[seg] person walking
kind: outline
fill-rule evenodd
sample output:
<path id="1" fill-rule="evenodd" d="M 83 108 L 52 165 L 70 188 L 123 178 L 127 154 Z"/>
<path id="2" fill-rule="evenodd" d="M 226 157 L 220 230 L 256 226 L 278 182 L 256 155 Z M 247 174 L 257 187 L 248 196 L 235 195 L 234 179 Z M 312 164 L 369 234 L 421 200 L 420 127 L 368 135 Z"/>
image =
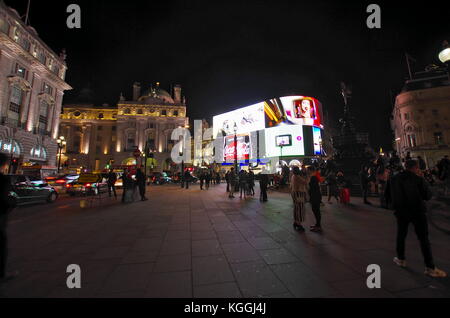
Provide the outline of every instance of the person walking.
<path id="1" fill-rule="evenodd" d="M 205 179 L 205 176 L 203 171 L 201 171 L 199 175 L 200 186 L 200 190 L 203 190 L 204 183 Z"/>
<path id="2" fill-rule="evenodd" d="M 136 182 L 139 190 L 140 198 L 141 196 L 141 201 L 145 201 L 148 200 L 145 195 L 146 185 L 146 177 L 144 173 L 142 172 L 140 168 L 138 168 L 136 172 Z"/>
<path id="3" fill-rule="evenodd" d="M 8 254 L 8 242 L 7 233 L 8 215 L 15 207 L 13 203 L 9 198 L 9 193 L 11 189 L 11 184 L 9 180 L 2 172 L 6 170 L 6 164 L 10 158 L 4 154 L 0 153 L 0 283 L 4 283 L 18 276 L 18 272 L 7 272 L 6 269 Z"/>
<path id="4" fill-rule="evenodd" d="M 210 171 L 207 171 L 205 174 L 205 182 L 206 190 L 208 190 L 210 185 L 211 179 L 212 179 Z"/>
<path id="5" fill-rule="evenodd" d="M 431 200 L 432 194 L 420 172 L 418 162 L 414 160 L 407 160 L 405 163 L 405 171 L 399 173 L 391 178 L 386 190 L 386 194 L 392 202 L 397 222 L 397 239 L 396 246 L 397 256 L 392 260 L 399 266 L 406 267 L 405 246 L 405 241 L 407 236 L 409 224 L 412 223 L 419 241 L 426 268 L 424 273 L 432 277 L 447 277 L 446 273 L 435 266 L 433 259 L 428 233 L 428 226 L 426 213 L 427 211 L 425 201 Z"/>
<path id="6" fill-rule="evenodd" d="M 293 225 L 294 229 L 300 231 L 304 231 L 304 227 L 302 225 L 305 219 L 305 209 L 304 204 L 306 200 L 307 184 L 307 178 L 300 171 L 299 167 L 295 166 L 293 169 L 293 173 L 291 177 L 290 184 L 291 195 L 293 200 L 294 206 L 293 214 L 294 218 L 294 222 Z"/>
<path id="7" fill-rule="evenodd" d="M 260 200 L 263 202 L 267 202 L 268 200 L 267 194 L 267 190 L 269 183 L 269 175 L 265 173 L 264 169 L 259 175 L 260 193 Z"/>
<path id="8" fill-rule="evenodd" d="M 225 179 L 227 184 L 226 191 L 227 192 L 231 191 L 230 190 L 230 171 L 227 171 L 225 175 Z"/>
<path id="9" fill-rule="evenodd" d="M 236 175 L 234 169 L 234 167 L 232 167 L 229 172 L 228 178 L 229 180 L 229 198 L 234 198 L 234 195 L 236 183 Z"/>
<path id="10" fill-rule="evenodd" d="M 339 202 L 338 193 L 338 185 L 335 173 L 334 172 L 330 172 L 327 177 L 326 180 L 326 181 L 328 188 L 328 203 L 331 204 L 331 199 L 333 196 L 336 200 L 336 204 L 337 203 Z"/>
<path id="11" fill-rule="evenodd" d="M 221 176 L 219 171 L 216 175 L 216 184 L 220 184 L 221 182 Z"/>
<path id="12" fill-rule="evenodd" d="M 242 194 L 244 194 L 244 199 L 246 199 L 247 185 L 247 174 L 245 170 L 241 170 L 239 173 L 239 185 L 240 199 L 242 199 Z"/>
<path id="13" fill-rule="evenodd" d="M 363 197 L 363 200 L 365 204 L 371 205 L 371 204 L 367 199 L 369 188 L 369 181 L 370 183 L 369 176 L 369 170 L 367 166 L 362 166 L 360 171 L 359 174 L 360 183 Z"/>
<path id="14" fill-rule="evenodd" d="M 350 182 L 344 176 L 343 172 L 340 170 L 337 174 L 337 180 L 338 186 L 340 189 L 339 197 L 340 196 L 341 203 L 346 204 L 350 203 Z"/>
<path id="15" fill-rule="evenodd" d="M 122 181 L 123 192 L 122 193 L 122 203 L 129 202 L 131 202 L 133 187 L 133 182 L 131 178 L 130 173 L 128 169 L 125 169 L 121 177 Z"/>
<path id="16" fill-rule="evenodd" d="M 253 171 L 251 169 L 248 174 L 248 191 L 249 195 L 254 196 L 255 192 L 254 190 L 255 180 L 255 176 Z"/>
<path id="17" fill-rule="evenodd" d="M 186 171 L 184 173 L 184 183 L 187 190 L 189 187 L 189 183 L 191 180 L 191 176 L 190 172 L 186 169 Z"/>
<path id="18" fill-rule="evenodd" d="M 315 173 L 315 169 L 311 166 L 309 172 L 311 176 L 309 180 L 309 185 L 308 189 L 309 193 L 309 201 L 311 205 L 312 209 L 314 215 L 316 220 L 316 224 L 311 226 L 310 230 L 314 232 L 322 232 L 321 223 L 321 213 L 320 208 L 322 199 L 322 195 L 320 189 L 319 179 Z"/>
<path id="19" fill-rule="evenodd" d="M 112 191 L 113 193 L 115 198 L 117 198 L 116 190 L 115 186 L 116 180 L 117 182 L 117 177 L 115 172 L 113 172 L 113 168 L 112 170 L 111 168 L 107 176 L 107 181 L 109 197 L 112 197 Z"/>

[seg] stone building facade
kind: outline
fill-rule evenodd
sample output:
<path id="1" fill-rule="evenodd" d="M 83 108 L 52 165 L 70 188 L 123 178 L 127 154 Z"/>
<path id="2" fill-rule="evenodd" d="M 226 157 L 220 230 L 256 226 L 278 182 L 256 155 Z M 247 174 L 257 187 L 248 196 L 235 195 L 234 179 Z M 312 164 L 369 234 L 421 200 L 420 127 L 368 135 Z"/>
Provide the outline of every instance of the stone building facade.
<path id="1" fill-rule="evenodd" d="M 424 72 L 414 79 L 406 82 L 405 89 L 396 97 L 395 106 L 392 113 L 391 124 L 395 137 L 395 148 L 400 156 L 405 157 L 408 151 L 414 159 L 419 155 L 425 160 L 429 168 L 434 167 L 443 156 L 450 155 L 450 88 L 447 71 L 440 69 L 436 69 Z"/>
<path id="2" fill-rule="evenodd" d="M 175 128 L 188 126 L 185 100 L 181 100 L 181 87 L 176 85 L 173 90 L 173 96 L 166 91 L 160 88 L 158 82 L 155 88 L 151 88 L 142 94 L 139 82 L 133 85 L 133 99 L 128 101 L 121 95 L 116 107 L 95 107 L 91 105 L 65 105 L 61 118 L 61 133 L 67 140 L 66 149 L 63 156 L 63 161 L 66 167 L 71 169 L 82 168 L 92 171 L 105 169 L 108 165 L 117 167 L 145 163 L 143 156 L 136 161 L 133 152 L 137 149 L 144 153 L 146 145 L 152 150 L 152 159 L 147 159 L 148 166 L 154 171 L 169 170 L 173 165 L 171 161 L 171 149 L 177 141 L 170 140 L 172 132 Z"/>
<path id="3" fill-rule="evenodd" d="M 55 166 L 56 162 L 59 119 L 64 91 L 72 88 L 64 81 L 67 68 L 64 53 L 58 55 L 47 46 L 39 37 L 35 29 L 23 22 L 17 12 L 0 1 L 0 151 L 11 157 L 9 172 L 14 173 L 20 173 L 24 165 Z M 18 162 L 12 166 L 11 162 Z"/>

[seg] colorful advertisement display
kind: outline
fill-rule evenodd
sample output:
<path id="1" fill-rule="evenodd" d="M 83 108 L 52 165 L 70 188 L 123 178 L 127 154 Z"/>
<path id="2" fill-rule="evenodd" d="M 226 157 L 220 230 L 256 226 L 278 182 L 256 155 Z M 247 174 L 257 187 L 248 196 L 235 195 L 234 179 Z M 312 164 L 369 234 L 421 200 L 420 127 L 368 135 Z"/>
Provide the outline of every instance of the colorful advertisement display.
<path id="1" fill-rule="evenodd" d="M 265 127 L 264 107 L 264 103 L 263 102 L 245 107 L 229 112 L 219 115 L 213 117 L 213 133 L 216 137 L 218 133 L 225 133 L 225 135 L 235 135 L 235 128 L 237 134 L 243 134 L 264 129 Z"/>
<path id="2" fill-rule="evenodd" d="M 303 156 L 305 153 L 304 146 L 303 131 L 302 126 L 296 125 L 284 125 L 281 126 L 265 129 L 264 133 L 265 135 L 264 139 L 265 141 L 265 157 L 296 156 Z"/>
<path id="3" fill-rule="evenodd" d="M 247 133 L 243 135 L 237 135 L 237 146 L 234 140 L 234 136 L 226 136 L 224 139 L 224 162 L 234 162 L 236 155 L 237 150 L 237 161 L 245 160 L 249 160 L 251 156 L 251 148 L 250 137 Z"/>
<path id="4" fill-rule="evenodd" d="M 317 155 L 321 155 L 322 151 L 322 144 L 321 129 L 317 127 L 313 127 L 313 136 L 314 150 L 314 154 Z"/>

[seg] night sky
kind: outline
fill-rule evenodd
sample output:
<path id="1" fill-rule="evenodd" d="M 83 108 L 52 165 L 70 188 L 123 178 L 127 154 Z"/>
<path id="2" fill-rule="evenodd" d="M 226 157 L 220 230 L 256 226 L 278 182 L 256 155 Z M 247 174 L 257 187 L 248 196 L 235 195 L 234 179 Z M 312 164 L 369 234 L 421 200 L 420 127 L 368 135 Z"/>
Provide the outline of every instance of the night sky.
<path id="1" fill-rule="evenodd" d="M 261 101 L 266 98 L 291 94 L 311 95 L 322 102 L 324 109 L 336 122 L 342 114 L 343 104 L 340 94 L 340 80 L 353 85 L 352 113 L 358 119 L 357 127 L 370 133 L 371 145 L 376 149 L 381 146 L 388 150 L 392 143 L 389 120 L 395 94 L 399 92 L 408 74 L 404 54 L 408 53 L 418 60 L 412 66 L 414 71 L 422 71 L 427 64 L 438 63 L 437 55 L 444 39 L 450 40 L 449 10 L 444 1 L 254 1 L 165 1 L 61 0 L 55 1 L 31 0 L 30 22 L 45 42 L 58 53 L 66 47 L 68 68 L 66 80 L 75 90 L 66 93 L 64 103 L 89 101 L 99 105 L 117 103 L 120 93 L 131 99 L 133 82 L 140 82 L 144 90 L 157 81 L 169 92 L 171 84 L 181 84 L 188 103 L 188 116 L 192 119 L 211 119 L 213 115 Z M 366 27 L 366 5 L 375 2 L 381 6 L 382 29 L 371 30 Z M 66 28 L 66 6 L 71 3 L 80 4 L 82 13 L 82 29 L 71 29 Z M 21 14 L 25 13 L 27 0 L 4 0 Z"/>

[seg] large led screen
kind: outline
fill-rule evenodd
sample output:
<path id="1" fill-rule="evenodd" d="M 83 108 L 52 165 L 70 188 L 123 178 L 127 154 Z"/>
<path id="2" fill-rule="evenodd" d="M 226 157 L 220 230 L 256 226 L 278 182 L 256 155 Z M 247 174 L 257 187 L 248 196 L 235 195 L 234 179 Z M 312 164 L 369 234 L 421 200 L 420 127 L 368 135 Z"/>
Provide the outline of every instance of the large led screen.
<path id="1" fill-rule="evenodd" d="M 227 135 L 234 135 L 236 126 L 236 134 L 243 134 L 248 133 L 254 131 L 265 129 L 264 103 L 262 102 L 260 103 L 245 107 L 229 112 L 219 115 L 213 117 L 213 133 L 215 137 L 217 134 L 223 132 Z"/>
<path id="2" fill-rule="evenodd" d="M 265 147 L 265 157 L 294 156 L 300 156 L 304 155 L 304 148 L 303 131 L 302 126 L 296 125 L 284 125 L 265 129 L 264 133 Z"/>
<path id="3" fill-rule="evenodd" d="M 237 145 L 234 140 L 234 136 L 226 136 L 224 139 L 224 162 L 233 162 L 237 154 L 237 160 L 249 160 L 251 156 L 251 150 L 252 150 L 251 146 L 250 137 L 247 133 L 243 135 L 237 135 Z"/>
<path id="4" fill-rule="evenodd" d="M 313 127 L 313 136 L 314 150 L 314 154 L 317 155 L 321 155 L 322 151 L 322 145 L 321 129 L 317 128 L 318 127 Z"/>

